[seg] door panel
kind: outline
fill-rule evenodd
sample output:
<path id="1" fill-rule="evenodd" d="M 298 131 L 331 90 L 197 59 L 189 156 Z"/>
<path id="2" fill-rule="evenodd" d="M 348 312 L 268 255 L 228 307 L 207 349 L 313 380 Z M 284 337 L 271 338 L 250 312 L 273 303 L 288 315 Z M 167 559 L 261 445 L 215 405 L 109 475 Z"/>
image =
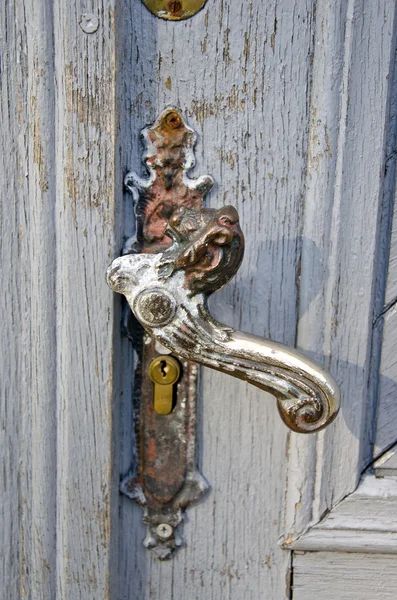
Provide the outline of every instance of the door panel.
<path id="1" fill-rule="evenodd" d="M 371 457 L 381 336 L 375 324 L 383 306 L 394 184 L 383 177 L 396 136 L 393 113 L 396 2 L 280 0 L 242 2 L 210 0 L 194 18 L 177 24 L 156 19 L 138 0 L 76 6 L 74 2 L 53 3 L 45 0 L 2 7 L 2 158 L 5 176 L 1 179 L 2 201 L 3 328 L 1 453 L 3 457 L 1 599 L 123 600 L 183 598 L 227 600 L 291 598 L 291 556 L 288 545 L 354 488 Z M 245 260 L 235 279 L 212 299 L 213 314 L 232 326 L 298 347 L 329 369 L 342 386 L 343 412 L 329 430 L 314 437 L 290 434 L 279 419 L 274 400 L 255 388 L 208 369 L 202 369 L 199 409 L 199 466 L 212 488 L 206 499 L 188 512 L 184 530 L 186 545 L 171 562 L 160 563 L 142 547 L 141 509 L 118 493 L 119 476 L 126 473 L 134 460 L 132 405 L 133 350 L 120 331 L 121 303 L 105 285 L 104 271 L 134 228 L 131 196 L 122 197 L 123 174 L 131 169 L 142 173 L 139 131 L 170 103 L 178 106 L 199 135 L 193 177 L 210 173 L 218 184 L 206 202 L 214 208 L 229 203 L 237 206 L 246 238 Z M 294 597 L 314 584 L 307 562 L 295 556 Z M 88 34 L 80 22 L 88 10 L 98 19 L 98 28 Z"/>
<path id="2" fill-rule="evenodd" d="M 124 168 L 142 171 L 137 132 L 167 105 L 177 105 L 199 135 L 194 175 L 212 174 L 218 186 L 208 197 L 206 204 L 215 207 L 230 203 L 237 207 L 246 238 L 245 260 L 234 281 L 212 299 L 213 314 L 232 326 L 294 345 L 298 306 L 298 276 L 301 247 L 301 223 L 307 158 L 311 63 L 314 30 L 313 3 L 300 0 L 289 5 L 274 1 L 263 3 L 209 2 L 205 9 L 189 21 L 176 24 L 155 19 L 137 3 L 127 3 L 125 71 L 125 120 L 132 146 L 126 147 Z M 273 399 L 258 390 L 214 372 L 203 370 L 200 399 L 200 469 L 212 487 L 210 495 L 188 514 L 184 532 L 186 547 L 168 564 L 162 564 L 145 555 L 131 561 L 131 557 L 143 554 L 139 542 L 144 536 L 140 511 L 123 498 L 121 535 L 122 599 L 167 597 L 257 599 L 259 594 L 288 598 L 289 555 L 278 546 L 283 532 L 283 509 L 289 436 L 276 411 Z M 131 433 L 126 433 L 123 468 L 128 469 L 131 459 Z M 122 422 L 131 417 L 129 405 Z"/>
<path id="3" fill-rule="evenodd" d="M 104 281 L 104 271 L 122 242 L 116 219 L 114 182 L 122 177 L 115 172 L 115 112 L 111 101 L 115 98 L 114 27 L 110 2 L 101 16 L 99 35 L 88 36 L 79 25 L 82 10 L 75 3 L 27 2 L 3 3 L 1 10 L 2 188 L 1 242 L 3 277 L 2 311 L 1 450 L 2 455 L 0 597 L 5 600 L 103 598 L 117 597 L 117 590 L 109 583 L 115 572 L 110 567 L 113 545 L 112 511 L 117 514 L 118 465 L 111 465 L 114 458 L 112 439 L 113 424 L 114 360 L 119 354 L 119 318 L 113 310 L 113 299 Z"/>
<path id="4" fill-rule="evenodd" d="M 395 567 L 396 556 L 385 554 L 375 556 L 370 554 L 357 555 L 353 553 L 321 553 L 306 553 L 302 555 L 297 555 L 294 560 L 294 600 L 313 600 L 320 597 L 324 600 L 333 600 L 337 598 L 341 600 L 383 600 L 394 599 L 397 582 Z"/>

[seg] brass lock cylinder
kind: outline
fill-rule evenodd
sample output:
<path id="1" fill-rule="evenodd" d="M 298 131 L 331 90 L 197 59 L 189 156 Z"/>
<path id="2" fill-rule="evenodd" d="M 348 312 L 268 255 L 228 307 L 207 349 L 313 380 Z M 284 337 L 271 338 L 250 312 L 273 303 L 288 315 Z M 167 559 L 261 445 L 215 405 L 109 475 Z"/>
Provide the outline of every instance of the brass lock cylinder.
<path id="1" fill-rule="evenodd" d="M 171 414 L 173 407 L 174 386 L 179 379 L 181 372 L 180 364 L 176 359 L 168 355 L 160 355 L 153 359 L 149 366 L 149 375 L 154 384 L 154 410 L 159 414 L 164 415 Z"/>

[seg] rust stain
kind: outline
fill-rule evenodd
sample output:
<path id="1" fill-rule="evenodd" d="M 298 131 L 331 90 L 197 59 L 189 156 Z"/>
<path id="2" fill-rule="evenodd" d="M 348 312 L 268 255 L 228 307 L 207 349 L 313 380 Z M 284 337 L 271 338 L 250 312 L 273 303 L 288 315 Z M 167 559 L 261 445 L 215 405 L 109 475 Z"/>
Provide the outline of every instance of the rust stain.
<path id="1" fill-rule="evenodd" d="M 113 132 L 112 127 L 113 111 L 109 109 L 109 100 L 113 103 L 113 73 L 110 67 L 106 69 L 100 74 L 92 74 L 85 83 L 85 88 L 78 85 L 79 79 L 84 80 L 79 74 L 80 65 L 69 62 L 65 67 L 64 75 L 65 81 L 65 96 L 68 113 L 76 115 L 79 122 L 86 126 L 87 125 L 93 126 L 101 134 L 105 133 L 109 135 Z M 83 71 L 88 73 L 88 61 Z"/>
<path id="2" fill-rule="evenodd" d="M 275 47 L 275 40 L 277 32 L 277 17 L 275 17 L 274 22 L 274 26 L 273 31 L 271 35 L 271 47 L 274 53 Z"/>
<path id="3" fill-rule="evenodd" d="M 226 28 L 224 32 L 224 36 L 223 41 L 224 45 L 223 50 L 223 61 L 227 64 L 231 64 L 232 60 L 230 56 L 230 44 L 229 39 L 230 29 Z"/>
<path id="4" fill-rule="evenodd" d="M 73 156 L 73 150 L 69 147 L 66 152 L 65 165 L 65 186 L 69 197 L 71 201 L 72 212 L 74 223 L 77 228 L 77 221 L 76 208 L 78 193 L 78 174 L 75 174 Z"/>
<path id="5" fill-rule="evenodd" d="M 18 87 L 17 94 L 17 115 L 18 115 L 17 119 L 18 121 L 18 125 L 21 126 L 23 121 L 22 113 L 23 111 L 23 104 L 21 100 L 21 95 L 20 90 Z"/>
<path id="6" fill-rule="evenodd" d="M 71 61 L 66 66 L 64 72 L 64 82 L 66 109 L 68 120 L 65 129 L 65 153 L 64 166 L 65 190 L 71 201 L 72 217 L 77 228 L 77 204 L 87 208 L 95 207 L 99 209 L 106 223 L 113 223 L 113 213 L 111 207 L 114 201 L 112 190 L 112 174 L 114 167 L 113 153 L 115 132 L 114 123 L 114 101 L 113 68 L 104 68 L 102 73 L 93 72 L 89 77 L 83 77 L 77 64 Z M 82 70 L 84 74 L 89 72 L 88 57 L 86 58 Z M 79 80 L 84 81 L 84 86 L 79 85 Z"/>
<path id="7" fill-rule="evenodd" d="M 39 114 L 38 113 L 37 99 L 34 95 L 31 99 L 31 103 L 33 111 L 32 127 L 33 143 L 33 158 L 38 167 L 39 183 L 40 189 L 43 193 L 48 190 L 48 176 L 46 160 L 41 139 Z"/>
<path id="8" fill-rule="evenodd" d="M 311 110 L 311 118 L 309 142 L 309 149 L 308 168 L 310 172 L 314 170 L 319 171 L 321 160 L 326 157 L 330 158 L 332 155 L 327 124 L 323 123 L 321 119 L 317 117 L 317 109 L 313 106 Z"/>
<path id="9" fill-rule="evenodd" d="M 229 151 L 225 153 L 222 148 L 219 148 L 218 152 L 220 161 L 225 162 L 229 164 L 231 168 L 235 168 L 235 162 L 239 162 L 238 161 L 238 156 L 234 157 L 232 152 L 230 149 Z M 235 160 L 236 157 L 236 161 Z"/>
<path id="10" fill-rule="evenodd" d="M 170 76 L 168 76 L 165 83 L 165 87 L 170 90 L 172 87 L 172 81 Z"/>
<path id="11" fill-rule="evenodd" d="M 215 96 L 213 103 L 205 100 L 193 100 L 190 106 L 186 109 L 186 113 L 190 116 L 194 115 L 197 120 L 202 123 L 207 119 L 213 117 L 217 118 L 231 111 L 245 111 L 246 103 L 245 95 L 247 90 L 246 86 L 240 87 L 233 85 L 228 95 L 220 94 Z"/>
<path id="12" fill-rule="evenodd" d="M 208 34 L 209 16 L 209 12 L 207 9 L 207 11 L 204 18 L 204 25 L 206 32 L 204 37 L 201 43 L 201 49 L 203 54 L 206 53 L 208 40 Z"/>
<path id="13" fill-rule="evenodd" d="M 250 57 L 250 36 L 248 32 L 245 32 L 244 35 L 244 45 L 243 52 L 245 59 L 245 60 L 247 63 Z"/>

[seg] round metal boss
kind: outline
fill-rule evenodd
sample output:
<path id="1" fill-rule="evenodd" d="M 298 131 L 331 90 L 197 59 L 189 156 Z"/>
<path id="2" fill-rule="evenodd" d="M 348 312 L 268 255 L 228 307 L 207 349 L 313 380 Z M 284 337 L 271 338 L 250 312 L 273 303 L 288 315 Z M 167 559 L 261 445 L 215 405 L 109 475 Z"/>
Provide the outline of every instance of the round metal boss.
<path id="1" fill-rule="evenodd" d="M 208 0 L 142 0 L 145 6 L 155 15 L 163 19 L 176 21 L 188 19 L 194 15 L 203 8 L 207 1 Z"/>
<path id="2" fill-rule="evenodd" d="M 155 289 L 144 290 L 138 294 L 134 302 L 133 311 L 141 322 L 145 325 L 152 327 L 164 326 L 165 325 L 172 321 L 176 311 L 176 305 L 173 297 L 163 290 L 153 288 Z"/>

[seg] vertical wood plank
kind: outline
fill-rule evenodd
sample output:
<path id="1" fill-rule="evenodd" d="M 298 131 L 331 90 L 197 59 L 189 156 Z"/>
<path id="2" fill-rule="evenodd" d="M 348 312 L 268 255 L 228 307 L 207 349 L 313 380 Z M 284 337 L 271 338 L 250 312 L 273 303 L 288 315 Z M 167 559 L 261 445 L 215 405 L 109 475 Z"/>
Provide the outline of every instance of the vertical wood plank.
<path id="1" fill-rule="evenodd" d="M 26 408 L 23 417 L 26 432 L 30 430 L 30 444 L 24 448 L 26 470 L 24 472 L 26 496 L 25 500 L 28 516 L 25 529 L 29 534 L 29 562 L 26 566 L 25 591 L 26 597 L 42 599 L 54 598 L 56 593 L 56 366 L 56 289 L 55 200 L 56 195 L 55 140 L 54 46 L 52 4 L 45 0 L 38 2 L 27 1 L 25 7 L 26 13 L 25 22 L 27 38 L 28 85 L 29 165 L 29 226 L 23 238 L 26 244 L 26 256 L 30 257 L 30 287 L 28 295 L 29 301 L 23 328 L 29 332 L 29 352 L 24 352 L 24 361 L 29 372 L 28 387 L 25 391 Z"/>
<path id="2" fill-rule="evenodd" d="M 114 299 L 105 282 L 105 270 L 120 247 L 121 240 L 115 238 L 117 207 L 115 180 L 121 183 L 122 179 L 116 165 L 116 63 L 114 1 L 89 3 L 60 2 L 54 5 L 57 97 L 56 157 L 57 171 L 56 226 L 57 242 L 57 394 L 58 401 L 57 544 L 57 594 L 62 600 L 119 598 L 118 593 L 114 551 L 116 534 L 118 469 L 113 450 L 112 433 L 115 371 L 113 362 L 118 362 L 119 314 L 114 312 Z M 87 21 L 98 19 L 98 28 L 90 32 L 84 29 L 84 13 Z"/>
<path id="3" fill-rule="evenodd" d="M 381 454 L 397 440 L 397 374 L 396 351 L 397 327 L 397 223 L 396 196 L 396 177 L 397 155 L 396 151 L 397 137 L 397 68 L 395 68 L 391 100 L 391 114 L 389 126 L 389 138 L 386 151 L 385 178 L 385 187 L 384 194 L 390 208 L 385 215 L 391 232 L 390 237 L 390 247 L 386 242 L 384 251 L 385 259 L 388 263 L 386 286 L 384 298 L 379 311 L 374 320 L 374 329 L 378 334 L 381 342 L 379 366 L 378 399 L 375 433 L 374 458 Z M 397 57 L 396 50 L 395 61 Z"/>
<path id="4" fill-rule="evenodd" d="M 54 207 L 55 203 L 54 137 L 53 34 L 51 2 L 5 4 L 2 10 L 2 150 L 3 168 L 1 182 L 2 269 L 5 292 L 2 296 L 3 349 L 2 354 L 2 449 L 3 463 L 1 566 L 1 598 L 55 598 L 56 557 L 55 548 L 56 433 L 55 412 L 56 408 L 55 251 Z"/>
<path id="5" fill-rule="evenodd" d="M 0 181 L 1 193 L 1 234 L 0 238 L 3 292 L 0 296 L 2 325 L 3 329 L 1 339 L 2 371 L 0 379 L 1 391 L 0 397 L 1 411 L 0 443 L 2 464 L 0 518 L 2 524 L 1 531 L 0 576 L 2 583 L 0 594 L 1 599 L 22 597 L 24 584 L 22 576 L 24 548 L 22 522 L 21 463 L 23 428 L 21 424 L 24 397 L 20 363 L 22 344 L 21 330 L 23 315 L 21 307 L 23 300 L 20 292 L 24 269 L 18 269 L 15 264 L 22 263 L 21 238 L 24 200 L 27 196 L 26 163 L 27 150 L 26 85 L 23 75 L 26 65 L 26 46 L 21 43 L 21 13 L 16 5 L 1 5 L 1 55 L 5 58 L 0 81 L 1 91 L 1 113 L 2 129 L 0 158 L 2 170 Z M 17 105 L 20 109 L 18 120 Z"/>
<path id="6" fill-rule="evenodd" d="M 362 470 L 371 460 L 371 436 L 376 399 L 371 385 L 374 336 L 373 321 L 377 308 L 378 271 L 386 267 L 382 261 L 383 228 L 381 224 L 385 160 L 396 35 L 396 4 L 391 0 L 365 6 L 361 0 L 346 3 L 346 24 L 342 62 L 340 41 L 333 52 L 333 39 L 328 46 L 326 77 L 332 82 L 331 99 L 335 108 L 329 107 L 328 89 L 318 86 L 321 110 L 312 123 L 312 142 L 309 166 L 304 233 L 321 255 L 317 269 L 306 252 L 302 257 L 301 299 L 298 345 L 329 369 L 341 385 L 342 411 L 336 422 L 315 438 L 292 437 L 287 519 L 287 541 L 321 518 L 323 513 L 356 487 Z M 339 9 L 324 1 L 318 8 L 332 17 L 329 23 L 318 21 L 320 47 L 323 30 L 327 31 Z M 317 298 L 308 305 L 306 298 L 315 285 L 319 291 Z M 325 65 L 318 50 L 319 64 L 315 64 L 315 70 L 324 70 Z M 339 109 L 335 105 L 339 82 L 341 86 Z M 317 97 L 312 97 L 312 111 L 317 108 Z M 336 68 L 336 79 L 331 68 Z"/>
<path id="7" fill-rule="evenodd" d="M 203 11 L 187 22 L 173 23 L 154 19 L 141 3 L 126 3 L 124 94 L 126 104 L 123 118 L 126 134 L 125 168 L 140 169 L 141 150 L 135 141 L 142 126 L 152 121 L 167 104 L 176 104 L 199 134 L 195 175 L 212 174 L 218 185 L 206 204 L 214 207 L 229 203 L 238 207 L 246 240 L 245 260 L 234 282 L 213 297 L 212 309 L 226 323 L 294 345 L 296 328 L 301 222 L 305 183 L 314 11 L 314 3 L 306 0 L 285 3 L 280 1 L 241 3 L 210 0 Z M 140 546 L 144 533 L 139 509 L 123 498 L 120 554 L 121 574 L 120 587 L 123 600 L 153 598 L 248 599 L 289 597 L 289 553 L 281 549 L 278 542 L 283 529 L 282 520 L 289 436 L 277 413 L 274 398 L 224 375 L 203 369 L 200 420 L 200 469 L 212 486 L 210 497 L 188 512 L 184 534 L 187 546 L 169 563 L 160 564 Z M 123 425 L 126 436 L 123 467 L 128 468 L 128 436 L 125 426 L 130 410 L 127 405 Z"/>

